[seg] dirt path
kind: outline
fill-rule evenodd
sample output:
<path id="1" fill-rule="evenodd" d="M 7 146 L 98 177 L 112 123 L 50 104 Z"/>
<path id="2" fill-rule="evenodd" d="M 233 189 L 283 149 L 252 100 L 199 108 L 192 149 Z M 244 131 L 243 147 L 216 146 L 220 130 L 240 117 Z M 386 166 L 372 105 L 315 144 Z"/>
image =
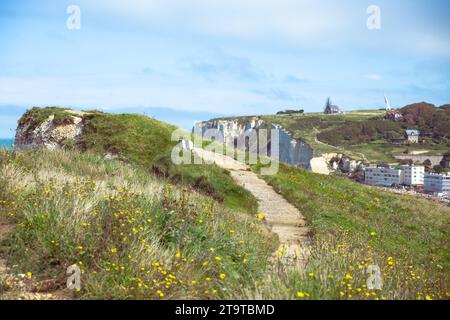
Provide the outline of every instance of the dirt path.
<path id="1" fill-rule="evenodd" d="M 320 132 L 317 128 L 314 128 L 315 133 L 316 131 L 315 141 L 316 143 L 332 148 L 336 149 L 338 152 L 343 153 L 346 151 L 345 149 L 341 147 L 337 147 L 326 143 L 321 141 L 317 138 L 317 134 L 321 133 Z M 364 154 L 360 152 L 350 151 L 353 152 L 355 154 L 360 156 L 364 161 L 369 162 L 369 161 L 365 155 L 366 154 Z"/>
<path id="2" fill-rule="evenodd" d="M 214 163 L 223 168 L 229 170 L 232 177 L 237 183 L 253 194 L 258 201 L 259 205 L 259 212 L 264 214 L 268 228 L 274 233 L 278 235 L 280 242 L 280 246 L 275 255 L 284 262 L 301 261 L 305 261 L 308 253 L 307 243 L 309 242 L 309 229 L 305 226 L 306 222 L 299 210 L 289 203 L 262 179 L 249 169 L 246 165 L 231 158 L 200 149 L 194 149 L 194 152 L 207 162 Z"/>

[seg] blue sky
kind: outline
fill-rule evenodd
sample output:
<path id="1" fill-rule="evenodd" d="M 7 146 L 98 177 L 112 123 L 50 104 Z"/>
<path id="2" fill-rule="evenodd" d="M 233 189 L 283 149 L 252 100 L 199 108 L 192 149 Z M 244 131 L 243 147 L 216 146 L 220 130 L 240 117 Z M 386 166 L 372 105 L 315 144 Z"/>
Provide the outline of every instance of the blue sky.
<path id="1" fill-rule="evenodd" d="M 59 105 L 82 109 L 95 108 L 113 112 L 140 112 L 188 128 L 193 121 L 207 119 L 215 116 L 272 113 L 284 108 L 302 108 L 309 112 L 322 110 L 328 96 L 345 110 L 382 107 L 384 93 L 388 96 L 392 105 L 400 107 L 412 102 L 426 101 L 439 105 L 450 102 L 450 25 L 448 21 L 450 1 L 446 0 L 370 0 L 226 0 L 93 0 L 49 1 L 16 0 L 0 2 L 0 138 L 13 136 L 17 119 L 24 110 L 32 106 Z M 66 26 L 68 5 L 78 5 L 81 10 L 81 30 L 68 30 Z M 367 30 L 367 7 L 373 4 L 381 8 L 381 30 Z"/>

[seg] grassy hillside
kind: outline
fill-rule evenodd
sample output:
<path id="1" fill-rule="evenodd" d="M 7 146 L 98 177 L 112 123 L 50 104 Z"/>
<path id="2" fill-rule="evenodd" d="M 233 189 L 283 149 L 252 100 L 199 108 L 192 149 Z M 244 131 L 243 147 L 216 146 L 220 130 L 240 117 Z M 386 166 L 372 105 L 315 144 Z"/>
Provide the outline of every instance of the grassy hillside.
<path id="1" fill-rule="evenodd" d="M 431 155 L 441 155 L 450 149 L 450 117 L 449 108 L 445 106 L 438 108 L 429 104 L 421 103 L 407 106 L 399 110 L 404 116 L 404 122 L 395 122 L 384 120 L 385 110 L 364 110 L 347 112 L 343 114 L 330 116 L 319 113 L 261 116 L 265 121 L 281 125 L 293 134 L 295 138 L 300 138 L 313 147 L 315 156 L 330 152 L 340 152 L 348 155 L 355 159 L 362 159 L 366 158 L 372 162 L 396 162 L 394 155 L 403 153 L 407 151 L 427 151 Z M 388 139 L 402 137 L 405 129 L 419 129 L 423 133 L 434 137 L 423 137 L 424 143 L 415 145 L 395 145 L 390 143 Z"/>
<path id="2" fill-rule="evenodd" d="M 73 123 L 73 115 L 82 117 L 84 128 L 82 139 L 79 141 L 64 141 L 66 148 L 77 147 L 86 152 L 90 152 L 102 155 L 106 153 L 117 156 L 122 160 L 135 163 L 146 166 L 150 166 L 156 157 L 173 147 L 176 143 L 171 141 L 171 134 L 176 128 L 176 127 L 142 115 L 134 114 L 111 114 L 98 111 L 88 111 L 78 114 L 72 114 L 70 110 L 59 107 L 50 107 L 42 108 L 34 107 L 25 113 L 18 122 L 19 126 L 28 125 L 27 133 L 30 133 L 39 125 L 53 115 L 54 117 L 53 123 L 55 126 Z"/>
<path id="3" fill-rule="evenodd" d="M 441 204 L 409 196 L 402 196 L 359 184 L 344 178 L 319 175 L 281 164 L 279 174 L 262 177 L 305 215 L 313 230 L 314 236 L 311 258 L 304 273 L 300 273 L 296 270 L 286 270 L 263 290 L 267 295 L 282 298 L 278 294 L 285 289 L 309 293 L 313 298 L 357 298 L 402 299 L 449 298 L 450 262 L 449 248 L 450 240 L 449 220 L 450 208 Z M 367 291 L 365 269 L 368 265 L 377 265 L 381 267 L 384 284 L 381 291 Z"/>
<path id="4" fill-rule="evenodd" d="M 317 138 L 321 141 L 335 146 L 339 146 L 351 151 L 363 153 L 370 159 L 374 161 L 392 161 L 394 154 L 402 153 L 406 150 L 411 151 L 425 150 L 432 154 L 443 154 L 446 150 L 450 149 L 450 110 L 445 108 L 438 108 L 431 104 L 423 103 L 411 104 L 397 111 L 403 115 L 403 120 L 396 122 L 380 119 L 369 119 L 362 121 L 353 121 L 347 120 L 342 124 L 335 127 L 331 127 L 318 133 Z M 406 129 L 418 129 L 422 134 L 423 143 L 417 145 L 401 146 L 392 144 L 388 141 L 393 138 L 402 138 Z"/>
<path id="5" fill-rule="evenodd" d="M 77 149 L 87 153 L 98 155 L 110 154 L 125 162 L 139 165 L 147 171 L 156 173 L 161 178 L 167 179 L 173 183 L 191 187 L 204 194 L 210 196 L 232 208 L 251 213 L 256 213 L 257 205 L 256 199 L 248 192 L 235 184 L 227 172 L 215 166 L 205 165 L 185 166 L 174 166 L 170 159 L 171 150 L 177 142 L 171 140 L 171 136 L 176 127 L 139 114 L 112 114 L 95 111 L 88 111 L 80 115 L 83 119 L 83 135 L 79 141 L 64 141 L 65 149 Z M 25 113 L 19 121 L 19 125 L 31 124 L 28 131 L 32 131 L 37 126 L 47 119 L 51 115 L 55 115 L 55 125 L 71 122 L 73 114 L 63 108 L 50 107 L 46 108 L 33 108 Z"/>
<path id="6" fill-rule="evenodd" d="M 318 141 L 316 138 L 319 133 L 325 130 L 329 130 L 337 127 L 349 122 L 356 122 L 365 121 L 369 119 L 382 119 L 384 112 L 379 110 L 366 110 L 364 111 L 359 111 L 347 112 L 346 114 L 329 116 L 322 113 L 312 113 L 304 114 L 264 116 L 261 118 L 270 123 L 279 124 L 292 133 L 295 138 L 298 138 L 303 140 L 313 147 L 315 156 L 319 156 L 323 153 L 332 152 L 343 152 L 344 150 L 341 146 L 337 145 L 335 146 Z M 361 158 L 361 155 L 347 150 L 348 153 L 355 158 Z"/>
<path id="7" fill-rule="evenodd" d="M 171 134 L 177 127 L 172 126 L 142 115 L 134 114 L 114 114 L 100 113 L 96 112 L 83 117 L 84 127 L 83 136 L 80 142 L 82 150 L 101 154 L 108 152 L 134 163 L 149 167 L 154 162 L 155 158 L 173 147 L 176 143 L 171 141 Z"/>
<path id="8" fill-rule="evenodd" d="M 153 165 L 152 170 L 158 176 L 170 181 L 175 184 L 191 186 L 197 191 L 214 199 L 223 204 L 230 209 L 238 210 L 249 213 L 256 213 L 258 205 L 254 196 L 249 192 L 243 188 L 237 185 L 231 177 L 228 171 L 215 165 L 206 165 L 208 164 L 194 165 L 189 164 L 183 165 L 174 165 L 169 155 L 165 154 L 157 159 Z"/>
<path id="9" fill-rule="evenodd" d="M 215 166 L 203 165 L 174 166 L 168 157 L 172 146 L 170 135 L 173 127 L 140 115 L 113 115 L 95 112 L 84 115 L 86 133 L 77 144 L 67 144 L 64 150 L 52 152 L 41 150 L 19 153 L 1 150 L 0 158 L 0 236 L 7 235 L 0 245 L 0 258 L 5 259 L 13 274 L 24 274 L 26 287 L 31 290 L 78 298 L 149 299 L 183 298 L 200 299 L 246 298 L 285 299 L 450 299 L 449 207 L 417 198 L 388 193 L 377 188 L 360 185 L 344 178 L 324 176 L 282 165 L 278 174 L 262 177 L 303 213 L 313 231 L 309 257 L 306 264 L 280 265 L 270 258 L 278 243 L 256 217 L 256 198 L 234 183 L 228 172 Z M 83 270 L 81 291 L 73 293 L 64 292 L 66 268 L 74 263 Z M 380 267 L 383 280 L 383 290 L 370 290 L 367 286 L 367 267 L 374 264 Z M 0 296 L 17 298 L 18 279 L 3 279 L 0 283 Z M 315 129 L 329 118 L 321 115 L 305 115 L 305 119 L 317 117 L 310 121 L 299 121 L 303 127 Z M 332 117 L 338 126 L 339 117 L 353 117 L 356 121 L 377 116 L 376 111 Z M 59 122 L 68 121 L 66 111 L 57 109 Z M 105 152 L 116 154 L 120 160 L 104 160 Z M 33 112 L 55 112 L 51 108 Z M 45 117 L 38 114 L 31 121 Z M 72 150 L 76 146 L 85 152 Z"/>
<path id="10" fill-rule="evenodd" d="M 53 115 L 55 124 L 73 123 L 70 113 L 66 111 L 66 109 L 59 107 L 48 107 L 44 108 L 34 107 L 28 111 L 19 119 L 18 124 L 19 126 L 23 126 L 26 124 L 28 124 L 27 132 L 31 132 L 43 122 Z"/>
<path id="11" fill-rule="evenodd" d="M 13 274 L 26 274 L 26 285 L 36 291 L 50 292 L 58 297 L 114 299 L 220 298 L 316 299 L 444 299 L 449 297 L 449 252 L 448 207 L 407 196 L 401 196 L 359 185 L 345 179 L 317 175 L 282 165 L 279 175 L 264 178 L 279 192 L 302 211 L 313 231 L 310 257 L 306 265 L 285 267 L 269 262 L 276 243 L 255 216 L 228 209 L 210 197 L 202 196 L 159 179 L 140 166 L 117 161 L 107 161 L 96 155 L 71 151 L 41 151 L 22 153 L 0 152 L 0 225 L 5 223 L 14 227 L 0 245 L 0 257 L 5 258 Z M 83 270 L 81 291 L 74 293 L 64 291 L 66 267 L 75 263 Z M 367 290 L 365 268 L 369 265 L 381 266 L 384 284 L 382 290 Z M 17 297 L 17 283 L 12 280 L 0 282 L 0 295 L 5 298 Z"/>
<path id="12" fill-rule="evenodd" d="M 3 150 L 0 154 L 0 225 L 11 225 L 12 229 L 0 246 L 0 257 L 5 258 L 13 274 L 26 274 L 26 284 L 30 291 L 46 292 L 71 298 L 130 299 L 153 299 L 186 298 L 197 299 L 236 298 L 243 286 L 251 289 L 257 280 L 262 278 L 275 243 L 255 216 L 228 209 L 211 198 L 199 195 L 183 187 L 178 187 L 157 178 L 142 166 L 118 161 L 108 161 L 97 155 L 72 151 L 36 151 L 24 153 L 13 153 Z M 66 268 L 74 263 L 82 269 L 82 290 L 72 294 L 64 290 Z M 0 287 L 0 298 L 17 298 L 18 280 L 1 278 Z"/>

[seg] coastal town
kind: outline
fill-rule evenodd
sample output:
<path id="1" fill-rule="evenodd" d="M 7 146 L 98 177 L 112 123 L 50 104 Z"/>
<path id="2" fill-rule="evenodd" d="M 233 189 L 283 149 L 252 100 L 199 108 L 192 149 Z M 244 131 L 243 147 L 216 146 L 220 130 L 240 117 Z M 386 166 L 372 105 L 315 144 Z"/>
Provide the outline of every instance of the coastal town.
<path id="1" fill-rule="evenodd" d="M 430 195 L 442 199 L 450 199 L 450 156 L 448 153 L 442 156 L 442 160 L 433 166 L 433 164 L 428 158 L 421 164 L 413 161 L 413 157 L 405 156 L 400 165 L 393 166 L 388 164 L 365 167 L 364 182 L 369 185 L 374 185 L 415 192 Z M 410 129 L 405 131 L 403 137 L 391 140 L 391 143 L 398 144 L 418 144 L 421 142 L 420 138 L 421 134 L 420 130 Z M 385 118 L 393 121 L 397 121 L 401 118 L 401 114 L 397 111 L 390 108 L 387 98 L 385 96 L 386 106 L 386 114 Z"/>
<path id="2" fill-rule="evenodd" d="M 417 195 L 450 203 L 450 152 L 440 156 L 421 156 L 419 151 L 419 154 L 406 154 L 398 156 L 399 164 L 393 164 L 383 163 L 375 165 L 371 164 L 363 169 L 364 173 L 364 178 L 358 180 L 368 185 L 380 186 L 403 193 L 407 192 Z M 417 129 L 406 129 L 402 136 L 392 137 L 388 142 L 393 145 L 406 145 L 406 146 L 423 144 L 425 134 Z M 404 117 L 400 111 L 391 107 L 388 99 L 385 95 L 385 114 L 384 119 L 389 121 L 396 122 L 403 121 Z M 343 113 L 338 106 L 332 104 L 330 98 L 328 98 L 324 110 L 324 115 L 338 115 Z"/>
<path id="3" fill-rule="evenodd" d="M 411 191 L 418 193 L 424 193 L 436 197 L 444 199 L 450 199 L 450 173 L 438 173 L 433 171 L 427 172 L 425 170 L 425 166 L 415 165 L 402 165 L 395 167 L 386 165 L 367 167 L 365 170 L 365 177 L 364 182 L 369 185 L 373 185 Z"/>

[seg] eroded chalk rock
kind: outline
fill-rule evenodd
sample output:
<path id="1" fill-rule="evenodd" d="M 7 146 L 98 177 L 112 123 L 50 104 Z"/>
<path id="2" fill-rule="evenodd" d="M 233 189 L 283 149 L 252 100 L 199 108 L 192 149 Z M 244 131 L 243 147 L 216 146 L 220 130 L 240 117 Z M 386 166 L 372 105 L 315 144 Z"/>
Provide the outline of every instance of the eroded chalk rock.
<path id="1" fill-rule="evenodd" d="M 15 142 L 15 146 L 16 150 L 24 150 L 32 148 L 45 148 L 50 150 L 59 149 L 66 143 L 77 140 L 82 135 L 83 127 L 82 117 L 74 115 L 67 116 L 67 118 L 62 121 L 55 121 L 55 115 L 51 115 L 45 120 L 33 128 L 34 122 L 31 120 L 20 123 L 16 131 Z"/>

